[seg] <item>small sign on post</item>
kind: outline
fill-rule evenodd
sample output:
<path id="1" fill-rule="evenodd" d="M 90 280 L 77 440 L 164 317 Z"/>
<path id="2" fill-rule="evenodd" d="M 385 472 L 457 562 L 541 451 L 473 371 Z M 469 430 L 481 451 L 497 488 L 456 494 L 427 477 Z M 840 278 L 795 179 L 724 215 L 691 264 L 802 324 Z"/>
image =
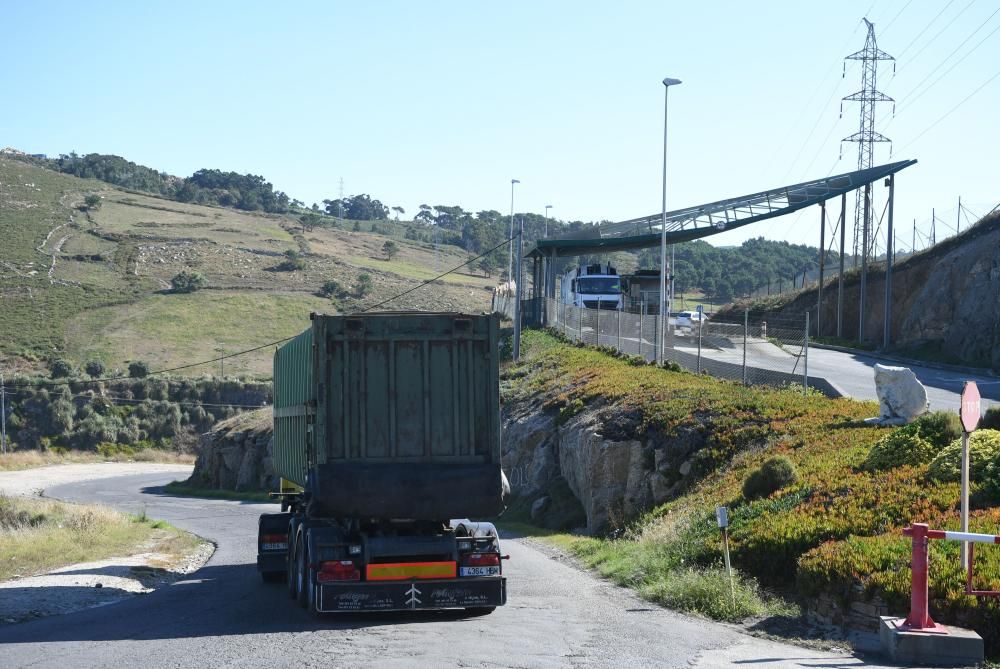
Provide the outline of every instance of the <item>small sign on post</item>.
<path id="1" fill-rule="evenodd" d="M 969 458 L 969 435 L 977 428 L 981 415 L 981 398 L 977 384 L 973 381 L 967 381 L 964 386 L 961 397 L 960 418 L 963 427 L 961 471 L 961 499 L 960 503 L 961 531 L 968 532 L 969 490 Z M 963 541 L 961 547 L 961 564 L 963 569 L 967 570 L 969 563 L 969 542 Z"/>
<path id="2" fill-rule="evenodd" d="M 735 596 L 735 589 L 734 580 L 731 567 L 728 539 L 728 527 L 729 523 L 727 506 L 718 506 L 716 510 L 717 523 L 722 532 L 723 539 L 724 559 L 725 568 L 730 582 L 731 596 L 734 612 L 736 607 Z"/>

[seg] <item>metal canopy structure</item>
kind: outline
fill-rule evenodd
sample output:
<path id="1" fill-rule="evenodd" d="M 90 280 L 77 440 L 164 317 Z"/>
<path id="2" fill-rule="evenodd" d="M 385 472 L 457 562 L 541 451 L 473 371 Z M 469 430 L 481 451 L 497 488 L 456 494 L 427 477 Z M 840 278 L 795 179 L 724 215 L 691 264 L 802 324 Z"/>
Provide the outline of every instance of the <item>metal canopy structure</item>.
<path id="1" fill-rule="evenodd" d="M 669 212 L 666 216 L 666 240 L 668 244 L 687 242 L 807 208 L 885 178 L 915 164 L 917 160 L 906 160 L 743 196 Z M 662 214 L 658 213 L 650 216 L 597 226 L 583 230 L 574 236 L 538 240 L 534 249 L 527 256 L 535 258 L 559 257 L 630 250 L 660 245 L 663 222 Z"/>

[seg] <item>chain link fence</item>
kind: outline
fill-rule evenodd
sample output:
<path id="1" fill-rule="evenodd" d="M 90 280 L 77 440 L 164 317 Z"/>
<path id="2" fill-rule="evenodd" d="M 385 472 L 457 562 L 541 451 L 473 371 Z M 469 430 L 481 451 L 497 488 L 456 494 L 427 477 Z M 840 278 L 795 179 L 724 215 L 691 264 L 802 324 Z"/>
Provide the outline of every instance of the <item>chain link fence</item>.
<path id="1" fill-rule="evenodd" d="M 812 387 L 830 396 L 840 395 L 825 379 L 808 376 L 808 313 L 800 319 L 777 318 L 753 319 L 745 312 L 743 322 L 705 321 L 701 325 L 697 321 L 670 316 L 663 344 L 663 360 L 674 362 L 685 369 L 751 385 L 759 384 L 775 386 L 799 385 L 806 389 Z M 643 315 L 613 310 L 581 308 L 548 298 L 545 303 L 546 324 L 573 341 L 582 341 L 587 344 L 611 347 L 625 354 L 640 356 L 650 362 L 655 361 L 659 331 L 659 318 L 655 315 Z"/>

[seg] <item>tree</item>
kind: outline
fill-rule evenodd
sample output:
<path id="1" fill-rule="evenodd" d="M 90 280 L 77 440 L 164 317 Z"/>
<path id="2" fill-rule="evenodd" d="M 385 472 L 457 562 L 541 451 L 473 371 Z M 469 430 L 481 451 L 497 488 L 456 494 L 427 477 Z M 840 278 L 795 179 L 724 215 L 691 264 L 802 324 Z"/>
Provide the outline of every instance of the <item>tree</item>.
<path id="1" fill-rule="evenodd" d="M 149 366 L 147 363 L 140 361 L 134 361 L 129 363 L 128 368 L 129 378 L 143 378 L 149 375 L 150 371 Z"/>
<path id="2" fill-rule="evenodd" d="M 310 212 L 300 216 L 299 221 L 302 226 L 303 232 L 310 231 L 318 225 L 321 221 L 321 216 L 316 213 Z"/>
<path id="3" fill-rule="evenodd" d="M 355 221 L 352 230 L 354 232 L 360 232 L 361 230 L 360 223 L 357 221 Z"/>
<path id="4" fill-rule="evenodd" d="M 392 209 L 396 214 L 396 221 L 400 221 L 399 220 L 400 215 L 404 214 L 405 212 L 404 208 L 400 206 L 396 206 L 392 207 Z"/>
<path id="5" fill-rule="evenodd" d="M 192 293 L 204 287 L 206 283 L 204 276 L 197 272 L 184 270 L 171 279 L 172 292 L 179 293 Z"/>
<path id="6" fill-rule="evenodd" d="M 285 260 L 280 263 L 275 269 L 278 271 L 292 271 L 303 270 L 305 267 L 305 261 L 302 255 L 297 251 L 291 249 L 284 252 Z"/>
<path id="7" fill-rule="evenodd" d="M 393 257 L 398 253 L 399 249 L 398 245 L 392 240 L 388 240 L 383 244 L 382 251 L 386 256 L 387 260 L 392 260 Z"/>
<path id="8" fill-rule="evenodd" d="M 101 204 L 101 197 L 96 194 L 88 194 L 84 200 L 84 210 L 94 210 L 99 208 Z"/>
<path id="9" fill-rule="evenodd" d="M 355 287 L 358 297 L 362 297 L 371 291 L 373 285 L 373 281 L 370 275 L 366 273 L 358 275 Z"/>
<path id="10" fill-rule="evenodd" d="M 319 290 L 321 296 L 329 298 L 337 296 L 341 291 L 341 286 L 337 280 L 326 280 Z"/>
<path id="11" fill-rule="evenodd" d="M 92 378 L 99 378 L 104 374 L 105 368 L 103 364 L 99 361 L 91 361 L 85 364 L 85 372 Z"/>
<path id="12" fill-rule="evenodd" d="M 62 359 L 56 359 L 50 365 L 51 378 L 63 378 L 71 376 L 74 372 L 73 366 L 69 361 Z"/>

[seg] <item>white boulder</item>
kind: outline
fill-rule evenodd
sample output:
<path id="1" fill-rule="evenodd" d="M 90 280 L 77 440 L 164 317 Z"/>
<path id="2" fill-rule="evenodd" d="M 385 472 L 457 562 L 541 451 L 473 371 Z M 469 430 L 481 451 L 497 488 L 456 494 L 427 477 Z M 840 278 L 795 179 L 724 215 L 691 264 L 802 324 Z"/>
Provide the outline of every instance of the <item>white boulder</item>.
<path id="1" fill-rule="evenodd" d="M 926 390 L 909 368 L 875 364 L 874 369 L 876 391 L 880 404 L 880 416 L 876 422 L 885 425 L 902 425 L 911 422 L 920 415 L 928 411 L 928 400 Z"/>

